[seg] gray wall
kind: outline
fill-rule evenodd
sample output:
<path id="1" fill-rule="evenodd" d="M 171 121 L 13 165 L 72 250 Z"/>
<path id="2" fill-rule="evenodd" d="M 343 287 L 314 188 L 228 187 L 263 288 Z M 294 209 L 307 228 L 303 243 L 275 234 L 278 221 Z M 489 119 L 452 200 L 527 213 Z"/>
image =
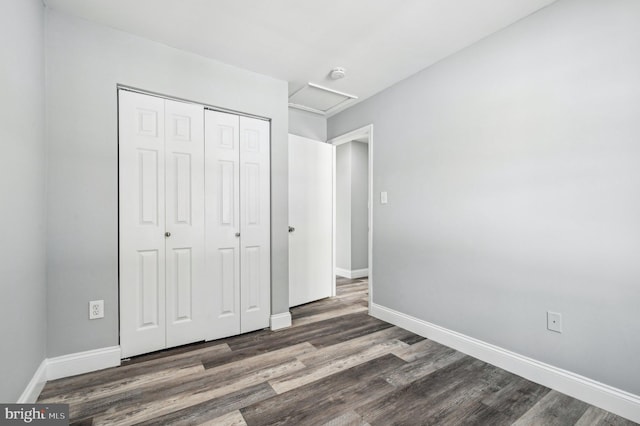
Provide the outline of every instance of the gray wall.
<path id="1" fill-rule="evenodd" d="M 368 267 L 368 144 L 353 141 L 336 146 L 336 267 L 349 271 L 364 269 Z"/>
<path id="2" fill-rule="evenodd" d="M 49 166 L 47 171 L 48 185 L 48 246 L 49 311 L 48 356 L 55 356 L 118 344 L 117 137 L 117 107 L 116 84 L 120 83 L 160 93 L 272 118 L 272 314 L 288 311 L 288 253 L 287 136 L 288 130 L 287 83 L 227 65 L 92 23 L 49 11 L 47 15 L 47 101 Z M 87 302 L 95 299 L 105 299 L 105 319 L 88 321 Z"/>
<path id="3" fill-rule="evenodd" d="M 293 108 L 289 108 L 289 133 L 308 138 L 321 141 L 326 143 L 327 137 L 327 121 L 325 117 L 309 112 Z"/>
<path id="4" fill-rule="evenodd" d="M 351 146 L 351 142 L 336 146 L 336 268 L 347 270 L 351 270 Z"/>
<path id="5" fill-rule="evenodd" d="M 3 149 L 0 159 L 0 198 L 2 202 L 0 221 L 4 224 L 0 252 L 0 335 L 2 339 L 0 346 L 0 402 L 16 402 L 46 355 L 46 333 L 45 224 L 44 182 L 45 160 L 44 131 L 44 36 L 43 32 L 44 8 L 40 0 L 5 0 L 0 3 L 0 55 L 2 62 L 0 69 L 0 139 Z"/>
<path id="6" fill-rule="evenodd" d="M 349 143 L 352 147 L 351 156 L 351 270 L 359 270 L 368 268 L 368 159 L 368 145 L 364 143 L 354 141 Z"/>
<path id="7" fill-rule="evenodd" d="M 640 2 L 633 0 L 562 0 L 329 119 L 329 138 L 374 123 L 374 302 L 638 395 L 640 391 L 640 316 L 637 311 L 640 294 L 640 45 Z M 546 310 L 563 313 L 564 334 L 546 331 Z M 379 191 L 389 192 L 389 205 L 379 205 Z"/>

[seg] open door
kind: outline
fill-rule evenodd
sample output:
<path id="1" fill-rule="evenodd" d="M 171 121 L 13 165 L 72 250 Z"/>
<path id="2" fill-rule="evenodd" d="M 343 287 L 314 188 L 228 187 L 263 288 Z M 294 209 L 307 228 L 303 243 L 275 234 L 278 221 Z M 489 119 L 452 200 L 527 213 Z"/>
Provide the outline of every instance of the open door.
<path id="1" fill-rule="evenodd" d="M 290 223 L 289 254 L 289 280 L 290 284 L 289 297 L 290 306 L 295 306 L 328 297 L 332 295 L 334 282 L 333 261 L 333 166 L 336 147 L 326 143 L 294 135 L 289 135 L 289 219 Z"/>

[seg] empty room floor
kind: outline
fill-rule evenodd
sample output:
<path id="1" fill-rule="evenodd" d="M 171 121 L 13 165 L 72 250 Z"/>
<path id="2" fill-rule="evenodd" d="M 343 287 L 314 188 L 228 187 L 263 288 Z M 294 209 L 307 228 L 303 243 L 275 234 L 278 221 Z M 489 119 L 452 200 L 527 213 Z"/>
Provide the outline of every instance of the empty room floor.
<path id="1" fill-rule="evenodd" d="M 70 404 L 71 424 L 98 425 L 152 424 L 167 425 L 428 425 L 630 425 L 634 423 L 547 388 L 367 315 L 367 279 L 348 280 L 339 278 L 336 297 L 293 308 L 293 327 L 275 332 L 264 330 L 217 341 L 195 344 L 132 358 L 118 367 L 49 382 L 45 387 L 38 402 Z"/>

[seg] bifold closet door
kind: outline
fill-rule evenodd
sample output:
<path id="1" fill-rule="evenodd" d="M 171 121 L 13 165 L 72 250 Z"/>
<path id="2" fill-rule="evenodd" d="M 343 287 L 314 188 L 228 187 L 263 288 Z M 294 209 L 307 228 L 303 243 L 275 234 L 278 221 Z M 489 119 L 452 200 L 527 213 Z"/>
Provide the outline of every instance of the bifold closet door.
<path id="1" fill-rule="evenodd" d="M 206 216 L 206 270 L 207 280 L 210 284 L 210 292 L 209 296 L 212 320 L 206 339 L 211 340 L 240 334 L 240 237 L 239 204 L 240 200 L 239 173 L 239 117 L 235 115 L 207 110 L 205 114 L 205 134 Z"/>
<path id="2" fill-rule="evenodd" d="M 165 297 L 165 218 L 164 211 L 165 197 L 164 100 L 120 90 L 119 95 L 119 183 L 120 305 L 120 340 L 123 357 L 166 348 L 166 327 L 164 303 Z"/>
<path id="3" fill-rule="evenodd" d="M 120 340 L 123 358 L 203 339 L 206 327 L 204 259 L 204 162 L 203 107 L 120 90 L 119 95 L 119 210 L 120 284 Z"/>
<path id="4" fill-rule="evenodd" d="M 268 121 L 255 119 L 214 111 L 205 111 L 206 233 L 207 280 L 211 285 L 212 314 L 213 318 L 208 339 L 216 339 L 268 327 L 270 314 L 270 130 Z"/>
<path id="5" fill-rule="evenodd" d="M 240 279 L 241 283 L 241 333 L 268 327 L 270 319 L 270 184 L 270 125 L 267 121 L 240 116 L 240 187 L 241 267 Z"/>
<path id="6" fill-rule="evenodd" d="M 207 320 L 205 264 L 205 232 L 204 153 L 204 108 L 198 105 L 165 100 L 165 167 L 166 193 L 165 197 L 166 229 L 165 245 L 166 255 L 166 332 L 167 348 L 205 339 Z"/>

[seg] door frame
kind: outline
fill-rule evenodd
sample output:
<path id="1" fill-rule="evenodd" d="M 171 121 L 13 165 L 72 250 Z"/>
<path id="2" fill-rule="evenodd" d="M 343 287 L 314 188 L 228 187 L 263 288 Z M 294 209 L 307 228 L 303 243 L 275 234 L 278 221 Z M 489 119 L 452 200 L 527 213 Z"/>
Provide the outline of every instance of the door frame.
<path id="1" fill-rule="evenodd" d="M 373 298 L 373 220 L 373 142 L 373 124 L 369 124 L 330 139 L 326 142 L 336 147 L 355 140 L 361 140 L 366 139 L 368 146 L 368 243 L 368 309 L 370 314 Z M 334 185 L 333 218 L 333 256 L 334 274 L 335 276 L 336 254 L 336 207 L 335 184 L 336 180 L 335 151 L 334 152 L 334 164 L 333 177 Z M 336 286 L 334 278 L 332 293 L 336 295 Z"/>

